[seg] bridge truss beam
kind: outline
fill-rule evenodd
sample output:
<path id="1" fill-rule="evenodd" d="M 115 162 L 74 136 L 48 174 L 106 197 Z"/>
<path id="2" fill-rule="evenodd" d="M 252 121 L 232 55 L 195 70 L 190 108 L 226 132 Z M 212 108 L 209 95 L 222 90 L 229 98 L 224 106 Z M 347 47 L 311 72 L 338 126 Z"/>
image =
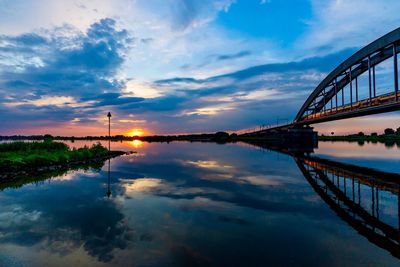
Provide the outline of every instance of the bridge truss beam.
<path id="1" fill-rule="evenodd" d="M 358 77 L 368 71 L 368 98 L 369 106 L 372 106 L 373 99 L 377 97 L 376 92 L 376 74 L 375 69 L 377 65 L 390 58 L 393 57 L 394 87 L 393 93 L 396 103 L 399 99 L 398 68 L 397 55 L 400 51 L 400 27 L 368 45 L 346 60 L 327 76 L 317 87 L 302 106 L 294 121 L 295 124 L 306 124 L 312 121 L 315 123 L 348 117 L 361 116 L 371 112 L 349 112 L 349 110 L 340 113 L 350 113 L 346 116 L 335 116 L 328 118 L 330 116 L 323 116 L 327 118 L 317 120 L 313 115 L 325 112 L 330 102 L 330 111 L 334 110 L 337 112 L 339 107 L 345 106 L 344 88 L 349 85 L 350 89 L 350 108 L 352 111 L 354 103 L 360 102 Z M 380 109 L 373 109 L 373 113 L 377 113 Z M 400 109 L 400 106 L 396 105 L 396 109 Z"/>

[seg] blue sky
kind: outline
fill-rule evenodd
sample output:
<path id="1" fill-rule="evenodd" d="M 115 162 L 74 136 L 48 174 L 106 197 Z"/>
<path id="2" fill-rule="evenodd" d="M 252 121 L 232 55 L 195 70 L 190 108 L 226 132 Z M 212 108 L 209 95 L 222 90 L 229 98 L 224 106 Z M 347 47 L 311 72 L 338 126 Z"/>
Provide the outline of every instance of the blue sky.
<path id="1" fill-rule="evenodd" d="M 114 133 L 125 133 L 132 129 L 142 129 L 148 133 L 163 133 L 207 132 L 243 129 L 276 123 L 277 119 L 292 119 L 309 94 L 332 69 L 358 49 L 386 33 L 400 26 L 400 2 L 395 0 L 323 0 L 235 0 L 124 0 L 102 1 L 0 0 L 0 119 L 3 123 L 0 134 L 61 134 L 88 135 L 105 133 L 106 113 L 112 111 Z M 395 127 L 398 114 L 385 115 L 317 126 L 320 131 L 337 131 L 348 132 L 362 128 L 369 130 L 379 130 L 387 126 Z"/>
<path id="2" fill-rule="evenodd" d="M 311 2 L 307 0 L 300 0 L 284 1 L 280 0 L 270 1 L 263 1 L 254 0 L 252 1 L 238 1 L 230 7 L 229 12 L 223 12 L 219 13 L 216 23 L 220 24 L 225 27 L 241 33 L 251 38 L 265 38 L 267 35 L 269 40 L 273 41 L 286 48 L 291 46 L 298 36 L 305 32 L 307 27 L 306 20 L 312 16 L 312 11 Z M 275 25 L 273 27 L 266 25 Z"/>

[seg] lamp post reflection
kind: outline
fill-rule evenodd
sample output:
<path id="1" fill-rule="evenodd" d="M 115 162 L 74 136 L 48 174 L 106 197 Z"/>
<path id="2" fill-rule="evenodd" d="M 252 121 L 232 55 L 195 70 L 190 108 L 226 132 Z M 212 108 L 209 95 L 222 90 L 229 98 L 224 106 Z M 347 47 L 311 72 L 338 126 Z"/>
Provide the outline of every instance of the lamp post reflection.
<path id="1" fill-rule="evenodd" d="M 110 152 L 111 135 L 111 116 L 112 116 L 110 112 L 109 111 L 107 115 L 109 124 L 108 127 L 108 142 L 109 147 L 108 148 Z M 110 159 L 108 159 L 108 175 L 107 186 L 107 190 L 106 194 L 108 198 L 111 196 L 110 185 Z"/>
<path id="2" fill-rule="evenodd" d="M 110 183 L 110 159 L 108 159 L 108 175 L 107 186 L 107 190 L 106 194 L 108 198 L 111 196 Z"/>

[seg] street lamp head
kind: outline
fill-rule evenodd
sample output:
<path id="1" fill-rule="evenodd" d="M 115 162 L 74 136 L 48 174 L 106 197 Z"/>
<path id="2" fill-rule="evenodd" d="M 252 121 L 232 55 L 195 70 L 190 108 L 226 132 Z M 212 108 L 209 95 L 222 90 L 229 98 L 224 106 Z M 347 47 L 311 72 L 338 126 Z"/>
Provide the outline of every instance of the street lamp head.
<path id="1" fill-rule="evenodd" d="M 112 113 L 108 112 L 107 117 L 111 118 L 111 114 Z"/>

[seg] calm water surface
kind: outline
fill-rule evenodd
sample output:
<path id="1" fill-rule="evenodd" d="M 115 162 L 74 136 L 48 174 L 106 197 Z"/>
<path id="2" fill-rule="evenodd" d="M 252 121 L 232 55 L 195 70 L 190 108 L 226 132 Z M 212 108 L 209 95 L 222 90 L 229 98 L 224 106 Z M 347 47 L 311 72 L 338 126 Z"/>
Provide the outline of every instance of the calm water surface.
<path id="1" fill-rule="evenodd" d="M 133 150 L 137 153 L 111 159 L 109 174 L 107 161 L 100 170 L 86 170 L 72 171 L 60 176 L 15 188 L 8 187 L 0 191 L 0 266 L 400 266 L 398 199 L 397 189 L 391 185 L 385 187 L 355 174 L 357 178 L 345 179 L 346 173 L 332 178 L 332 184 L 321 176 L 338 170 L 334 167 L 297 160 L 287 155 L 243 144 L 183 143 L 142 143 L 136 142 L 112 143 L 113 149 Z M 400 150 L 396 147 L 386 147 L 381 144 L 320 143 L 315 156 L 339 162 L 374 168 L 382 171 L 400 173 Z M 74 142 L 72 146 L 82 146 L 84 142 Z M 344 195 L 334 188 L 336 182 Z M 348 204 L 347 197 L 357 204 Z"/>

